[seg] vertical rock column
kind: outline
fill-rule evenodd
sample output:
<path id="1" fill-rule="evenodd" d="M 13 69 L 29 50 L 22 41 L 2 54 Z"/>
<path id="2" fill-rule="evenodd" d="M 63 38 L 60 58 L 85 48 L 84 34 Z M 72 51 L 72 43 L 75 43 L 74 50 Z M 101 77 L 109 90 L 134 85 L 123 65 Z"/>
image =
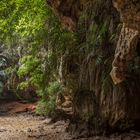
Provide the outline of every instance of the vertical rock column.
<path id="1" fill-rule="evenodd" d="M 139 32 L 137 30 L 130 28 L 129 28 L 124 25 L 123 26 L 121 30 L 120 36 L 118 41 L 117 46 L 115 53 L 114 60 L 112 64 L 112 68 L 111 75 L 112 78 L 114 83 L 116 84 L 120 83 L 125 80 L 125 79 L 127 76 L 127 68 L 129 64 L 133 59 L 135 55 L 137 42 L 138 42 L 138 38 Z"/>
<path id="2" fill-rule="evenodd" d="M 136 46 L 138 41 L 140 37 L 140 1 L 138 0 L 113 0 L 114 7 L 117 9 L 120 14 L 121 21 L 123 22 L 123 26 L 121 31 L 114 57 L 114 60 L 112 64 L 112 69 L 111 73 L 110 73 L 113 80 L 114 84 L 117 84 L 122 82 L 126 79 L 127 75 L 127 68 L 130 62 L 131 61 L 133 60 L 136 52 Z"/>

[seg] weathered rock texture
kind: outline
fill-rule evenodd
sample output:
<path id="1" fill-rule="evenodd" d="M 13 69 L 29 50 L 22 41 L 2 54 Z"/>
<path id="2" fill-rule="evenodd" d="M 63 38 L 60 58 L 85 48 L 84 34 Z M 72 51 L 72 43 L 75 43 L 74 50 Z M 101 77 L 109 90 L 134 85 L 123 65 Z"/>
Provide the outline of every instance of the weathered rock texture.
<path id="1" fill-rule="evenodd" d="M 123 25 L 120 35 L 117 45 L 117 47 L 115 53 L 113 64 L 112 63 L 113 68 L 111 72 L 111 75 L 113 80 L 115 84 L 121 83 L 123 81 L 128 77 L 127 72 L 128 66 L 130 63 L 134 58 L 136 54 L 136 48 L 139 38 L 139 31 L 125 26 L 126 25 Z"/>
<path id="2" fill-rule="evenodd" d="M 115 57 L 112 65 L 113 67 L 111 74 L 113 80 L 115 84 L 117 84 L 125 80 L 127 76 L 126 71 L 127 73 L 127 68 L 129 64 L 134 58 L 136 50 L 137 42 L 139 41 L 140 37 L 140 1 L 138 0 L 114 0 L 114 5 L 120 13 L 121 19 L 123 23 L 123 26 L 120 35 L 117 45 L 116 51 L 115 53 Z"/>
<path id="3" fill-rule="evenodd" d="M 64 26 L 68 29 L 68 30 L 73 31 L 75 30 L 76 26 L 77 23 L 81 12 L 83 11 L 84 7 L 86 7 L 91 0 L 75 0 L 77 1 L 73 0 L 47 0 L 47 2 L 52 8 L 53 6 L 53 9 L 63 25 Z"/>
<path id="4" fill-rule="evenodd" d="M 136 43 L 139 39 L 140 25 L 140 4 L 139 0 L 115 0 L 113 1 L 114 5 L 120 13 L 120 16 L 123 23 L 123 25 L 119 40 L 117 46 L 116 52 L 115 53 L 115 57 L 113 63 L 113 68 L 111 74 L 113 80 L 115 84 L 119 83 L 125 80 L 126 76 L 127 67 L 129 63 L 133 58 L 135 54 L 134 55 Z M 91 3 L 91 0 L 76 0 L 78 1 L 72 0 L 65 0 L 67 1 L 59 0 L 48 0 L 49 5 L 52 6 L 55 12 L 64 26 L 68 28 L 67 29 L 71 30 L 75 30 L 79 17 L 82 11 Z M 96 5 L 96 1 L 92 1 L 92 3 L 95 3 Z"/>
<path id="5" fill-rule="evenodd" d="M 52 6 L 60 20 L 60 21 L 64 21 L 62 22 L 64 26 L 65 26 L 70 30 L 74 30 L 74 28 L 75 28 L 79 13 L 80 9 L 80 4 L 76 1 L 72 1 L 74 0 L 68 1 L 69 0 L 65 1 L 61 0 L 62 1 L 58 0 L 56 1 L 54 0 L 49 0 L 48 2 L 50 6 Z"/>
<path id="6" fill-rule="evenodd" d="M 114 5 L 120 13 L 121 19 L 123 23 L 121 28 L 120 34 L 118 38 L 117 32 L 117 28 L 119 24 L 118 12 L 114 8 L 111 0 L 92 1 L 84 0 L 76 0 L 78 1 L 70 0 L 48 0 L 49 5 L 51 6 L 62 23 L 66 27 L 70 30 L 75 30 L 80 16 L 83 12 L 88 11 L 93 15 L 86 19 L 86 31 L 88 30 L 91 25 L 96 25 L 96 31 L 94 35 L 95 39 L 94 41 L 98 40 L 102 35 L 101 41 L 96 49 L 95 48 L 86 55 L 84 54 L 82 65 L 80 66 L 79 79 L 79 91 L 75 94 L 74 101 L 77 103 L 74 103 L 76 113 L 83 119 L 88 120 L 89 118 L 90 122 L 93 118 L 98 116 L 102 121 L 107 122 L 112 128 L 124 126 L 122 128 L 129 127 L 129 122 L 140 122 L 140 102 L 139 104 L 140 93 L 139 95 L 140 89 L 139 85 L 140 77 L 140 55 L 137 51 L 140 46 L 139 45 L 140 19 L 140 4 L 139 0 L 118 0 L 114 1 Z M 128 66 L 131 62 L 133 66 L 129 76 L 128 72 Z M 86 32 L 84 36 L 83 38 L 87 38 L 93 36 L 91 35 L 87 36 L 88 32 Z M 111 42 L 110 40 L 115 33 L 115 41 Z M 113 81 L 113 83 L 110 77 L 110 70 Z M 99 59 L 101 62 L 97 63 Z M 112 63 L 113 68 L 110 67 Z M 107 29 L 103 34 L 102 32 Z M 81 39 L 83 34 L 80 35 Z M 114 46 L 118 46 L 115 49 Z"/>
<path id="7" fill-rule="evenodd" d="M 138 0 L 113 0 L 114 6 L 115 7 L 116 7 L 120 14 L 121 19 L 122 21 L 125 25 L 127 27 L 140 31 L 140 1 Z"/>

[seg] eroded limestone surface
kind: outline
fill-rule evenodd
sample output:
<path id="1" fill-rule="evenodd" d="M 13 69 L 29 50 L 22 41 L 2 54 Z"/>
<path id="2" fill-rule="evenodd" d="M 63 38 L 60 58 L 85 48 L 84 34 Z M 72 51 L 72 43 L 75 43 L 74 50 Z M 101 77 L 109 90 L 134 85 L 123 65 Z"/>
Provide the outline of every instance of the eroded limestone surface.
<path id="1" fill-rule="evenodd" d="M 125 79 L 127 76 L 127 68 L 129 64 L 133 59 L 135 56 L 136 52 L 136 48 L 139 37 L 139 33 L 138 30 L 133 29 L 125 26 L 125 24 L 124 24 L 121 31 L 120 36 L 118 41 L 117 46 L 115 53 L 114 60 L 112 64 L 112 68 L 113 67 L 111 72 L 111 76 L 113 80 L 114 83 L 116 84 L 120 83 L 125 80 Z"/>
<path id="2" fill-rule="evenodd" d="M 112 67 L 111 76 L 113 80 L 114 83 L 117 84 L 122 82 L 126 79 L 127 75 L 127 68 L 129 64 L 134 58 L 136 51 L 136 47 L 138 42 L 140 38 L 140 1 L 138 0 L 114 0 L 114 7 L 116 7 L 120 14 L 121 19 L 123 23 L 123 26 L 120 35 L 117 45 L 114 57 L 114 62 L 113 60 Z"/>

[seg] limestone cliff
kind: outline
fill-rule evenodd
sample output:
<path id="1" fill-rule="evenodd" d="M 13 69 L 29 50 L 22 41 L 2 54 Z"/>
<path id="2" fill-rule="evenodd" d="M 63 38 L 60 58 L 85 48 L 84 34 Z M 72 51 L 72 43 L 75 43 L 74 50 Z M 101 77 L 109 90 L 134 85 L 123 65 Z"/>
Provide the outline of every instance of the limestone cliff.
<path id="1" fill-rule="evenodd" d="M 126 71 L 127 73 L 127 68 L 129 64 L 134 58 L 137 44 L 140 39 L 140 1 L 138 0 L 114 0 L 114 5 L 120 13 L 120 16 L 123 23 L 123 26 L 120 35 L 117 45 L 116 52 L 115 51 L 115 56 L 112 66 L 113 64 L 113 68 L 111 74 L 113 80 L 115 84 L 117 84 L 125 80 L 127 76 Z"/>
<path id="2" fill-rule="evenodd" d="M 114 6 L 114 8 L 115 6 L 120 14 L 121 19 L 123 23 L 124 23 L 126 27 L 133 28 L 131 29 L 138 30 L 140 33 L 140 1 L 138 0 L 114 0 L 113 2 Z"/>
<path id="3" fill-rule="evenodd" d="M 47 3 L 52 7 L 55 12 L 55 13 L 58 17 L 63 25 L 64 26 L 69 30 L 72 31 L 74 31 L 76 27 L 76 25 L 78 21 L 80 14 L 86 6 L 87 5 L 88 5 L 91 0 L 75 0 L 77 1 L 73 0 L 47 0 Z"/>
<path id="4" fill-rule="evenodd" d="M 88 117 L 93 118 L 95 112 L 99 118 L 105 122 L 106 122 L 112 127 L 119 127 L 122 123 L 132 121 L 136 122 L 140 122 L 140 105 L 139 100 L 140 96 L 139 92 L 140 92 L 139 84 L 140 78 L 140 70 L 139 72 L 140 60 L 139 55 L 137 51 L 139 47 L 140 33 L 140 4 L 139 0 L 114 0 L 112 4 L 112 0 L 76 0 L 47 0 L 48 3 L 52 8 L 60 20 L 63 26 L 65 26 L 68 30 L 75 31 L 77 30 L 78 23 L 83 12 L 88 11 L 93 16 L 87 17 L 87 21 L 86 30 L 88 30 L 92 25 L 96 27 L 96 33 L 88 36 L 86 32 L 81 33 L 81 37 L 86 43 L 85 38 L 89 41 L 89 39 L 94 39 L 93 47 L 97 41 L 97 48 L 89 51 L 87 55 L 84 56 L 82 65 L 80 65 L 79 79 L 79 90 L 74 98 L 76 103 L 74 104 L 76 112 L 82 117 L 86 116 L 86 121 Z M 113 41 L 110 41 L 114 35 L 115 36 Z M 101 61 L 98 65 L 97 62 L 100 59 Z M 113 82 L 109 76 L 111 75 Z M 104 38 L 100 39 L 101 35 Z M 112 63 L 112 68 L 110 67 Z M 92 103 L 92 98 L 94 98 Z M 129 65 L 133 65 L 130 67 Z"/>
<path id="5" fill-rule="evenodd" d="M 129 63 L 133 58 L 134 57 L 135 47 L 139 39 L 140 25 L 140 4 L 139 0 L 114 0 L 113 3 L 114 5 L 117 9 L 120 14 L 120 17 L 123 23 L 123 28 L 120 34 L 120 38 L 118 41 L 117 50 L 116 48 L 115 57 L 113 63 L 113 68 L 111 74 L 113 80 L 115 84 L 117 84 L 125 80 L 126 76 L 127 67 Z M 96 6 L 96 1 L 86 0 L 76 0 L 78 1 L 72 0 L 65 0 L 67 1 L 59 0 L 47 0 L 48 4 L 52 7 L 55 12 L 64 26 L 67 27 L 68 30 L 74 31 L 76 27 L 79 17 L 82 11 L 86 8 L 88 4 L 94 3 Z M 135 46 L 134 44 L 133 42 L 135 42 Z M 132 46 L 133 43 L 133 48 Z"/>

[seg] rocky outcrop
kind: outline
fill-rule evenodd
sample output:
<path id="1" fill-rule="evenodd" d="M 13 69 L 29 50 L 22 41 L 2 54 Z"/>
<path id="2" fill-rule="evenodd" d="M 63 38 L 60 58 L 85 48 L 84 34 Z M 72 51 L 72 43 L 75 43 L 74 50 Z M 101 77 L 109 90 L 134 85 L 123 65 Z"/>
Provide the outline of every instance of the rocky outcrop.
<path id="1" fill-rule="evenodd" d="M 67 28 L 68 30 L 73 31 L 77 28 L 76 27 L 80 14 L 84 9 L 85 6 L 86 8 L 86 4 L 87 5 L 92 1 L 90 0 L 75 0 L 77 1 L 73 0 L 47 0 L 47 2 L 53 9 L 55 13 L 61 22 L 63 26 Z"/>
<path id="2" fill-rule="evenodd" d="M 59 18 L 61 21 L 63 25 L 67 27 L 67 29 L 71 30 L 75 29 L 77 23 L 80 15 L 83 10 L 87 8 L 86 7 L 92 3 L 94 5 L 96 4 L 96 0 L 92 1 L 93 0 L 76 0 L 78 1 L 72 0 L 47 0 L 47 3 L 52 7 L 55 12 L 55 13 Z M 116 8 L 120 14 L 121 19 L 122 21 L 125 25 L 127 27 L 140 31 L 140 4 L 139 0 L 113 0 L 114 7 L 116 7 Z"/>
<path id="3" fill-rule="evenodd" d="M 115 53 L 114 60 L 112 64 L 113 67 L 111 72 L 111 76 L 113 80 L 114 83 L 117 84 L 122 82 L 128 77 L 130 76 L 127 73 L 128 66 L 129 64 L 134 58 L 136 54 L 136 48 L 139 38 L 139 31 L 128 27 L 127 28 L 125 24 L 124 24 L 121 31 L 120 36 L 118 41 L 117 46 Z"/>
<path id="4" fill-rule="evenodd" d="M 133 28 L 131 29 L 138 30 L 140 33 L 140 1 L 138 0 L 113 0 L 114 7 L 116 7 L 116 8 L 120 14 L 121 19 L 123 23 L 124 23 L 126 27 Z"/>
<path id="5" fill-rule="evenodd" d="M 96 30 L 99 34 L 94 34 L 96 42 L 101 35 L 100 33 L 105 30 L 107 31 L 101 40 L 103 41 L 98 44 L 97 48 L 100 48 L 96 52 L 94 47 L 93 52 L 90 51 L 88 55 L 84 58 L 81 67 L 80 65 L 81 72 L 79 72 L 79 91 L 75 94 L 74 99 L 74 104 L 75 112 L 84 120 L 86 120 L 97 117 L 106 122 L 113 128 L 118 127 L 125 127 L 125 121 L 128 123 L 132 121 L 140 122 L 140 105 L 139 100 L 140 96 L 139 92 L 140 92 L 139 84 L 140 78 L 140 74 L 139 69 L 137 69 L 138 73 L 132 72 L 131 76 L 127 73 L 128 69 L 128 65 L 133 61 L 138 61 L 132 63 L 136 67 L 140 67 L 140 58 L 136 59 L 138 44 L 140 38 L 139 35 L 140 29 L 139 22 L 139 11 L 140 5 L 139 0 L 114 0 L 114 8 L 111 0 L 98 1 L 78 0 L 77 1 L 71 0 L 52 0 L 48 1 L 51 6 L 57 15 L 64 26 L 68 29 L 73 31 L 78 28 L 76 28 L 79 19 L 79 15 L 85 10 L 89 11 L 89 13 L 93 13 L 89 20 L 87 18 L 86 33 L 91 24 L 96 25 Z M 119 22 L 117 14 L 120 13 L 121 21 L 122 21 L 120 34 L 118 37 L 117 29 Z M 112 43 L 109 42 L 112 36 L 116 36 Z M 111 70 L 111 78 L 109 74 Z M 127 125 L 126 123 L 126 127 L 130 127 Z M 87 9 L 90 7 L 92 9 Z M 119 11 L 117 13 L 116 9 Z M 113 56 L 114 52 L 116 54 Z M 100 61 L 99 63 L 96 61 Z"/>
<path id="6" fill-rule="evenodd" d="M 140 4 L 139 0 L 114 0 L 113 3 L 116 8 L 120 14 L 120 17 L 123 23 L 123 25 L 117 45 L 117 48 L 115 53 L 114 60 L 112 66 L 111 76 L 115 84 L 116 84 L 120 83 L 126 79 L 127 75 L 126 73 L 128 64 L 132 61 L 135 55 L 136 47 L 138 41 L 140 37 L 139 38 L 140 26 Z M 69 30 L 74 31 L 76 28 L 77 23 L 80 15 L 83 10 L 86 9 L 87 5 L 94 3 L 96 6 L 96 1 L 86 0 L 76 0 L 78 1 L 72 0 L 67 0 L 65 1 L 61 0 L 47 0 L 48 3 L 53 9 L 59 18 L 62 24 Z"/>
<path id="7" fill-rule="evenodd" d="M 136 54 L 136 48 L 137 44 L 140 39 L 140 4 L 139 0 L 114 0 L 114 5 L 120 13 L 120 16 L 123 23 L 123 26 L 120 35 L 115 53 L 114 60 L 112 64 L 112 67 L 111 76 L 115 84 L 121 83 L 122 82 L 128 77 L 127 72 L 127 68 L 129 64 L 134 58 L 134 57 Z"/>

